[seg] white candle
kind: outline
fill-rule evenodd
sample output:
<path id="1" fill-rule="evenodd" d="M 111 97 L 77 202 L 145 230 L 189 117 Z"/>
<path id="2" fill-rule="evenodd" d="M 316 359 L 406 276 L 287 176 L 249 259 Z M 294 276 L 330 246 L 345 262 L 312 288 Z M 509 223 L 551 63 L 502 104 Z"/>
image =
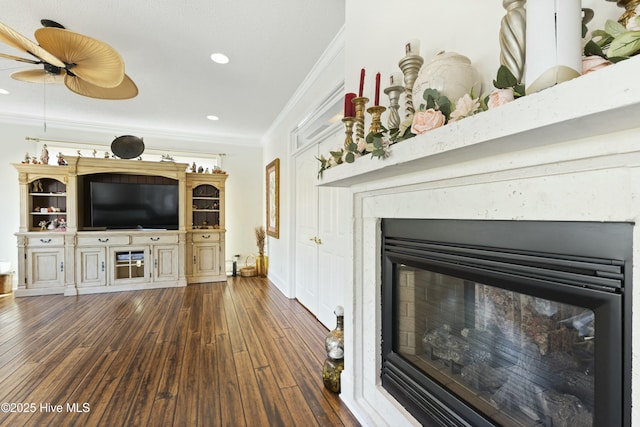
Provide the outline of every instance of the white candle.
<path id="1" fill-rule="evenodd" d="M 582 48 L 581 39 L 581 27 L 582 13 L 580 0 L 536 0 L 527 3 L 526 26 L 526 67 L 525 80 L 527 93 L 535 92 L 579 76 L 582 68 L 581 61 Z"/>
<path id="2" fill-rule="evenodd" d="M 419 55 L 420 53 L 420 41 L 417 39 L 413 39 L 408 41 L 405 45 L 405 49 L 406 55 Z"/>
<path id="3" fill-rule="evenodd" d="M 399 86 L 403 85 L 403 74 L 400 72 L 392 72 L 390 76 L 390 86 Z"/>

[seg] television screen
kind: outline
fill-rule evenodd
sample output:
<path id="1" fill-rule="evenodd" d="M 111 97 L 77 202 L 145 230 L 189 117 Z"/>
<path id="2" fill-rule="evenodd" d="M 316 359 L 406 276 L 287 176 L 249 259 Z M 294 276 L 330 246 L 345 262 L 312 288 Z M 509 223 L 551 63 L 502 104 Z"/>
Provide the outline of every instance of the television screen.
<path id="1" fill-rule="evenodd" d="M 90 189 L 91 226 L 96 228 L 119 229 L 151 228 L 158 229 L 178 229 L 179 193 L 177 184 L 150 184 L 99 182 L 91 181 Z"/>

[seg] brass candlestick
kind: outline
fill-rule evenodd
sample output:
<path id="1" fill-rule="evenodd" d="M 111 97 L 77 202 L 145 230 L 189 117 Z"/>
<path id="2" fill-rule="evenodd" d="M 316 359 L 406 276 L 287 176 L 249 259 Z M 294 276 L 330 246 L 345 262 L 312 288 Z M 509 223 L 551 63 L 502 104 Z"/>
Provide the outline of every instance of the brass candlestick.
<path id="1" fill-rule="evenodd" d="M 364 138 L 364 118 L 365 106 L 369 99 L 365 97 L 355 97 L 352 101 L 355 106 L 355 116 L 356 138 L 360 138 L 360 139 Z"/>
<path id="2" fill-rule="evenodd" d="M 390 108 L 388 119 L 388 129 L 394 129 L 399 128 L 400 124 L 399 107 L 399 99 L 404 87 L 399 85 L 395 85 L 385 89 L 384 92 L 388 95 L 390 103 L 389 110 Z"/>
<path id="3" fill-rule="evenodd" d="M 418 76 L 420 69 L 424 62 L 424 60 L 421 56 L 414 54 L 409 54 L 399 61 L 399 66 L 404 75 L 405 93 L 406 117 L 412 116 L 415 111 L 412 99 L 412 92 L 414 83 Z"/>
<path id="4" fill-rule="evenodd" d="M 352 137 L 353 133 L 353 126 L 355 122 L 355 118 L 353 117 L 345 117 L 341 120 L 345 125 L 345 136 L 344 149 L 349 150 L 350 145 L 354 142 Z"/>
<path id="5" fill-rule="evenodd" d="M 369 130 L 370 133 L 378 133 L 382 131 L 381 120 L 381 114 L 387 109 L 383 106 L 373 106 L 369 108 L 368 107 L 367 112 L 371 114 L 372 118 Z"/>

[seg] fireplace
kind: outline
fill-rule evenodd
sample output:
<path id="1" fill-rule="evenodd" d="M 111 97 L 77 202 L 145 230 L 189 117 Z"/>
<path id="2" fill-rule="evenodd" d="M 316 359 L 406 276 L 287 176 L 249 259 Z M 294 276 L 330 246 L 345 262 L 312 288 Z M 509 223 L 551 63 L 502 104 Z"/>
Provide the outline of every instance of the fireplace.
<path id="1" fill-rule="evenodd" d="M 382 223 L 382 361 L 380 374 L 383 388 L 424 425 L 463 426 L 572 426 L 629 425 L 630 419 L 631 327 L 630 323 L 632 247 L 632 224 L 619 222 L 583 222 L 384 219 Z"/>

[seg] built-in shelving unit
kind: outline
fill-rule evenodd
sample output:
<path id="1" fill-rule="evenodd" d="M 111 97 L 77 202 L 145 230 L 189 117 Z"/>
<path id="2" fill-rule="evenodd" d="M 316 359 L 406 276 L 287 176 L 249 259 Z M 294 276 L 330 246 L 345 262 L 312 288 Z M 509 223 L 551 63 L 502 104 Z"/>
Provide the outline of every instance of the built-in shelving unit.
<path id="1" fill-rule="evenodd" d="M 221 173 L 206 174 L 200 173 L 190 173 L 187 178 L 188 184 L 188 189 L 191 223 L 187 235 L 187 257 L 188 261 L 186 266 L 188 283 L 199 283 L 226 280 L 225 261 L 225 183 L 228 175 Z"/>
<path id="2" fill-rule="evenodd" d="M 26 296 L 61 293 L 67 295 L 164 287 L 185 286 L 189 282 L 226 280 L 225 264 L 224 185 L 227 175 L 223 173 L 205 174 L 186 172 L 188 165 L 179 163 L 79 157 L 68 157 L 66 166 L 31 164 L 13 164 L 18 172 L 20 191 L 20 227 L 17 233 L 19 283 L 15 296 Z M 100 229 L 86 224 L 90 206 L 86 199 L 89 178 L 98 174 L 125 177 L 129 183 L 176 183 L 178 190 L 178 223 L 176 229 Z"/>

